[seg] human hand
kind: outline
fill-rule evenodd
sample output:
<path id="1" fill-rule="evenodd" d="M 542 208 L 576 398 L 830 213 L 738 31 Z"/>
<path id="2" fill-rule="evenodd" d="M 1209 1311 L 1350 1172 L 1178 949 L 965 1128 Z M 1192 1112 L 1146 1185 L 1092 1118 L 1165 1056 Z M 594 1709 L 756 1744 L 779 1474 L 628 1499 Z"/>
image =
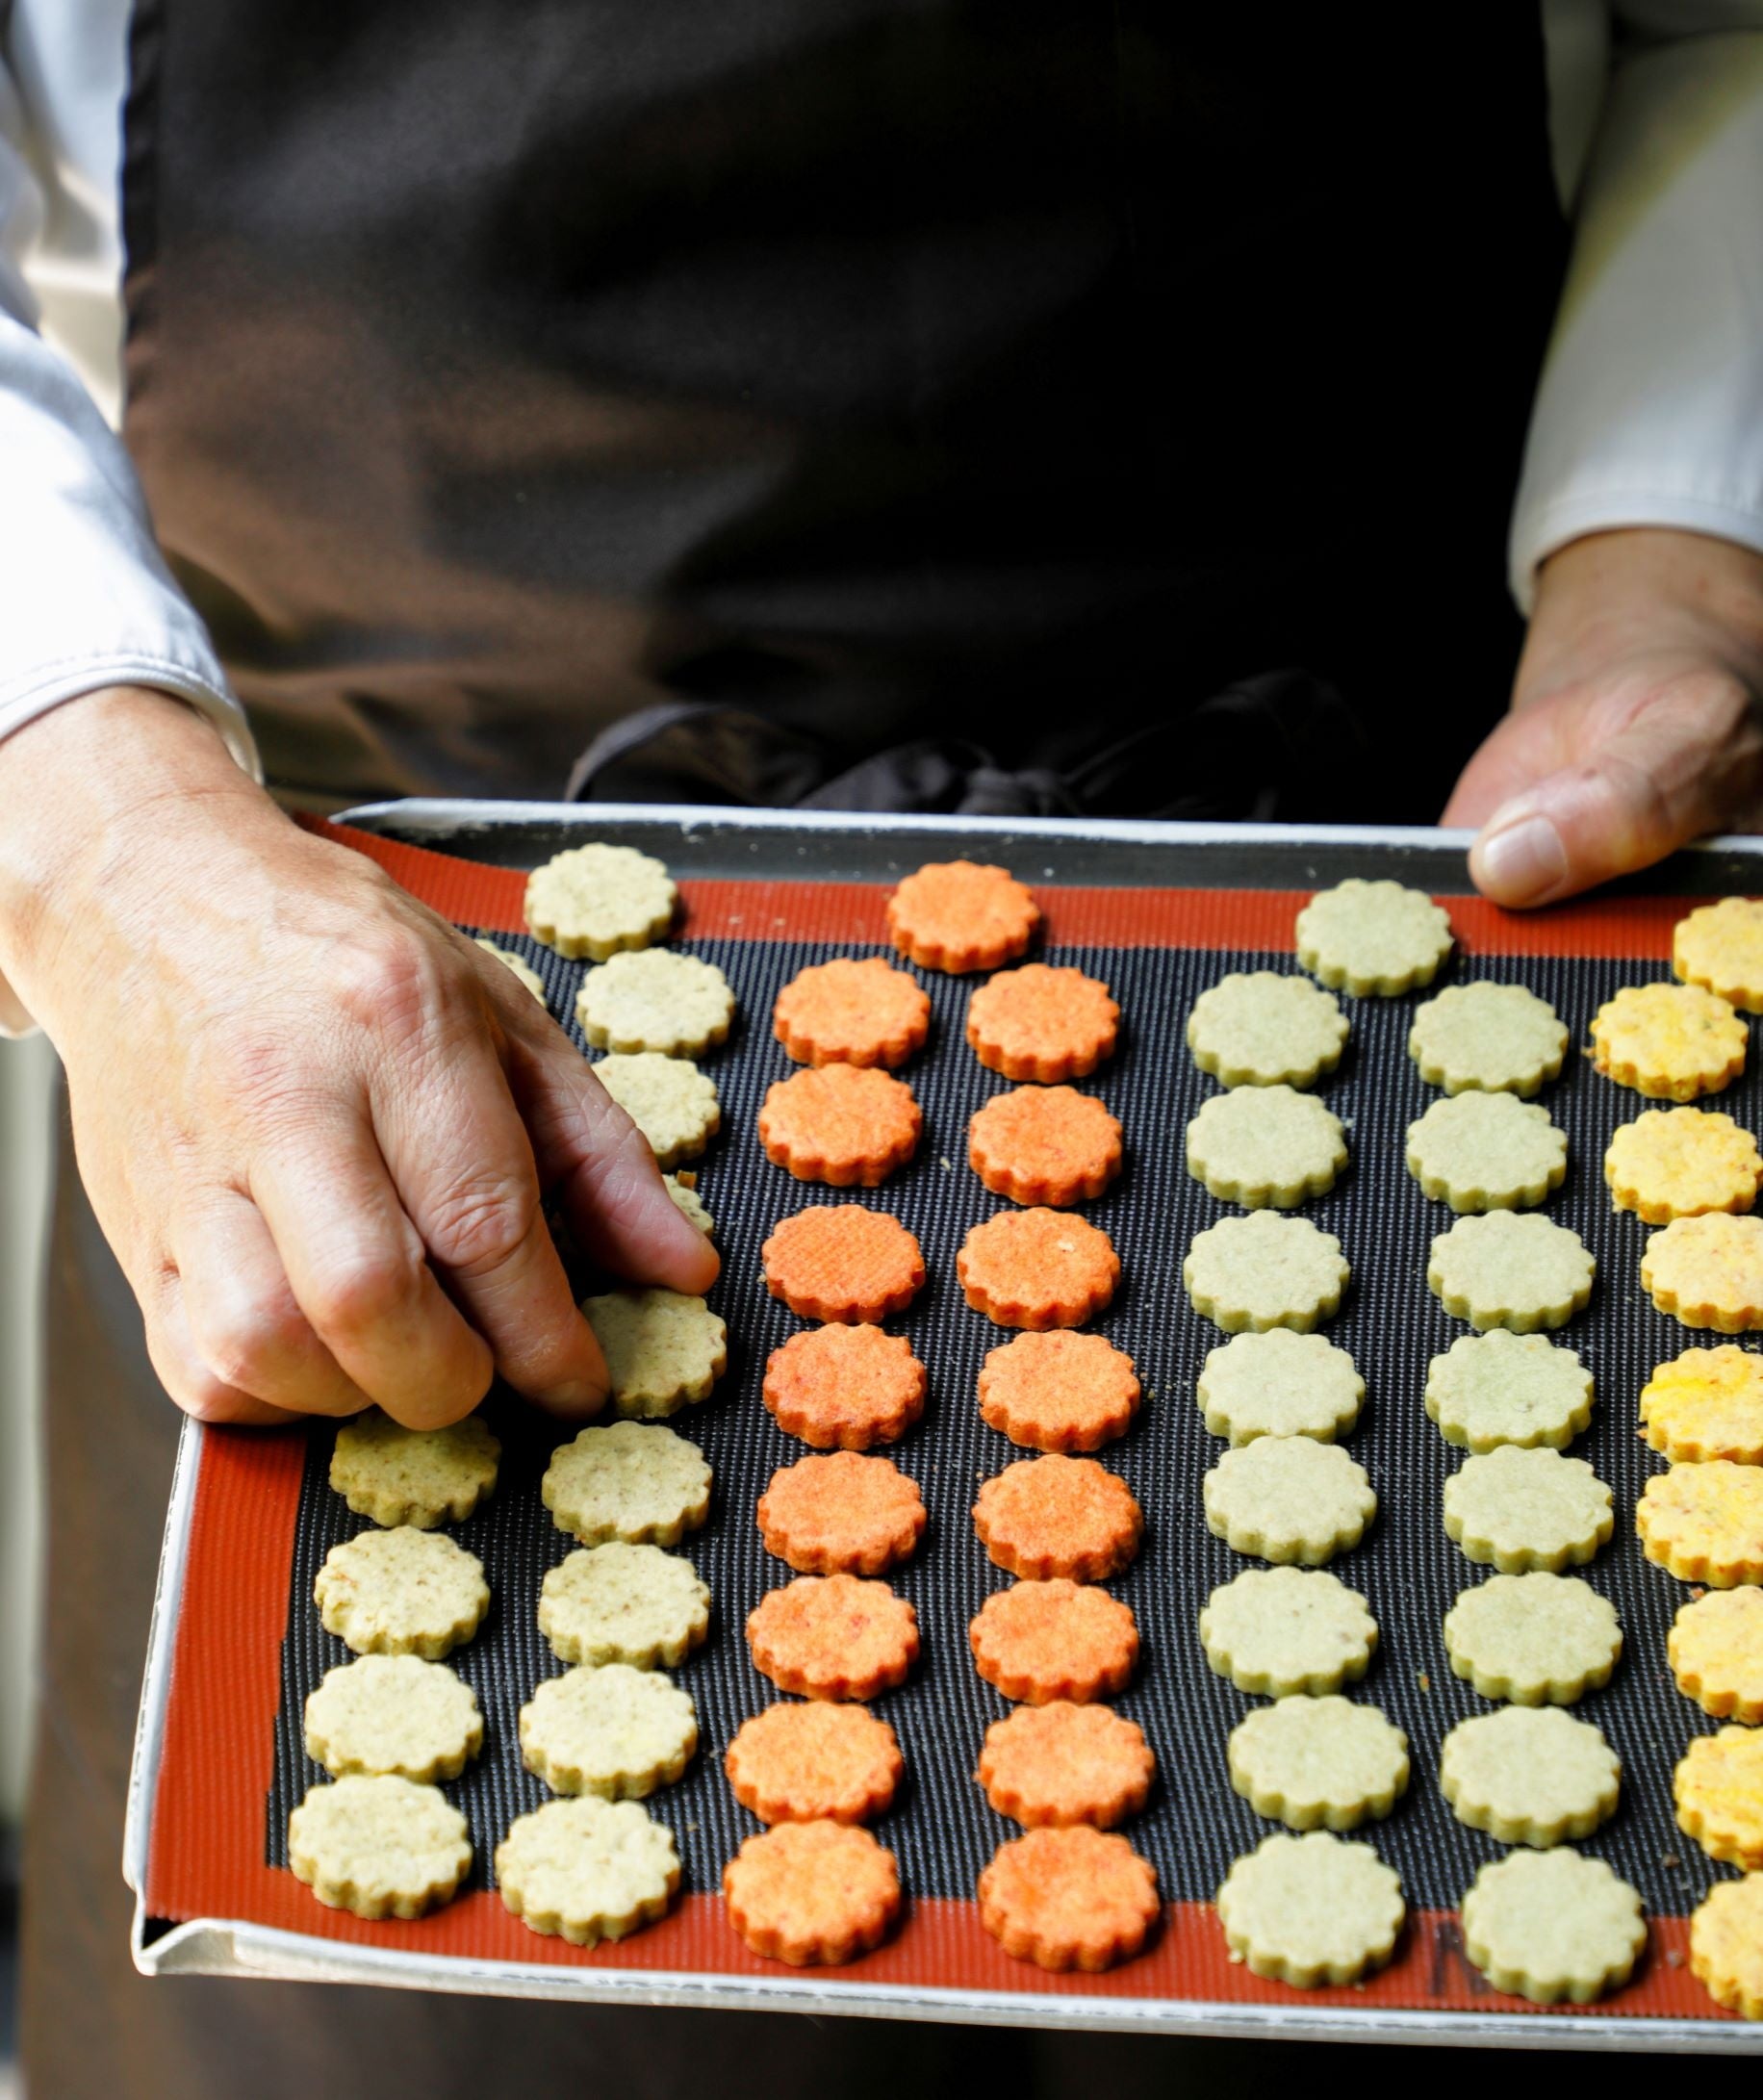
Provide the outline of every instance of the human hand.
<path id="1" fill-rule="evenodd" d="M 608 1268 L 640 1281 L 701 1293 L 717 1274 L 717 1255 L 668 1197 L 647 1144 L 562 1032 L 503 966 L 396 886 L 370 860 L 297 830 L 237 769 L 206 721 L 166 695 L 121 691 L 68 702 L 0 745 L 0 967 L 65 1062 L 80 1167 L 98 1217 L 141 1306 L 154 1368 L 179 1406 L 207 1421 L 267 1422 L 378 1405 L 409 1426 L 439 1426 L 471 1411 L 496 1372 L 538 1404 L 568 1417 L 595 1412 L 607 1391 L 602 1354 L 572 1296 L 540 1205 L 559 1196 L 586 1251 Z"/>
<path id="2" fill-rule="evenodd" d="M 1731 542 L 1651 527 L 1597 534 L 1569 544 L 1546 561 L 1509 713 L 1465 768 L 1441 821 L 1480 828 L 1469 863 L 1476 884 L 1497 904 L 1539 906 L 1653 863 L 1698 835 L 1718 830 L 1763 830 L 1763 557 Z"/>

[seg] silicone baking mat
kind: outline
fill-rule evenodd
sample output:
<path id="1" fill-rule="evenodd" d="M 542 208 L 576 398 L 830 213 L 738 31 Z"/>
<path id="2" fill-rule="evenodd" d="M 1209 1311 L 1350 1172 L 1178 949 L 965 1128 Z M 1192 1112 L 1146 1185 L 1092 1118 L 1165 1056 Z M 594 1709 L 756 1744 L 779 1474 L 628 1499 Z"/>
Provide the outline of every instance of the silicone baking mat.
<path id="1" fill-rule="evenodd" d="M 877 1992 L 996 2017 L 1139 2016 L 1158 2005 L 1314 2012 L 1469 2014 L 1528 2041 L 1541 2022 L 1585 2034 L 1695 2032 L 1731 2047 L 1753 2036 L 1713 2007 L 1685 1967 L 1686 1915 L 1721 1875 L 1672 1819 L 1671 1770 L 1692 1737 L 1713 1726 L 1671 1683 L 1664 1639 L 1685 1589 L 1642 1558 L 1631 1525 L 1635 1497 L 1659 1461 L 1635 1435 L 1635 1396 L 1652 1366 L 1697 1339 L 1653 1311 L 1637 1282 L 1645 1228 L 1609 1206 L 1599 1165 L 1611 1131 L 1640 1106 L 1574 1055 L 1543 1098 L 1570 1140 L 1570 1175 L 1547 1214 L 1580 1232 L 1599 1263 L 1593 1305 L 1562 1334 L 1595 1371 L 1600 1404 L 1576 1450 L 1615 1490 L 1617 1534 L 1584 1575 L 1619 1607 L 1627 1648 L 1613 1682 L 1574 1710 L 1602 1728 L 1624 1765 L 1620 1813 L 1585 1845 L 1641 1889 L 1652 1923 L 1649 1950 L 1633 1984 L 1596 2009 L 1551 2016 L 1491 1991 L 1463 1957 L 1454 1912 L 1477 1867 L 1505 1849 L 1457 1823 L 1436 1788 L 1439 1744 L 1454 1722 L 1490 1706 L 1449 1672 L 1439 1625 L 1457 1592 L 1483 1579 L 1443 1533 L 1440 1490 L 1458 1463 L 1420 1406 L 1428 1359 L 1464 1332 L 1425 1289 L 1426 1246 L 1451 1219 L 1405 1172 L 1403 1132 L 1433 1097 L 1405 1052 L 1415 999 L 1348 1001 L 1354 1032 L 1342 1067 L 1319 1090 L 1348 1128 L 1351 1168 L 1307 1214 L 1342 1240 L 1354 1284 L 1328 1336 L 1354 1354 L 1369 1393 L 1349 1447 L 1370 1473 L 1380 1514 L 1362 1544 L 1331 1565 L 1371 1601 L 1382 1646 L 1357 1697 L 1377 1703 L 1409 1735 L 1414 1780 L 1393 1817 L 1361 1832 L 1401 1875 L 1412 1920 L 1393 1967 L 1352 1990 L 1294 1993 L 1230 1963 L 1209 1901 L 1233 1860 L 1272 1830 L 1229 1786 L 1224 1744 L 1252 1702 L 1206 1668 L 1193 1625 L 1209 1591 L 1247 1564 L 1206 1531 L 1200 1483 L 1220 1450 L 1192 1400 L 1196 1372 L 1220 1336 L 1188 1307 L 1177 1271 L 1190 1235 L 1227 1211 L 1184 1171 L 1181 1132 L 1214 1086 L 1185 1053 L 1182 1029 L 1194 997 L 1232 968 L 1292 969 L 1291 927 L 1304 888 L 1036 885 L 1048 917 L 1042 954 L 1108 980 L 1124 1012 L 1120 1053 L 1088 1083 L 1125 1125 L 1127 1170 L 1086 1214 L 1111 1235 L 1124 1268 L 1116 1302 L 1095 1324 L 1137 1363 L 1147 1401 L 1129 1436 L 1098 1455 L 1129 1481 L 1148 1518 L 1144 1550 L 1113 1588 L 1134 1606 L 1144 1647 L 1137 1677 L 1116 1704 L 1142 1726 L 1160 1762 L 1156 1792 L 1126 1833 L 1156 1866 L 1169 1914 L 1148 1954 L 1102 1978 L 1052 1977 L 1008 1959 L 979 1926 L 973 1885 L 1011 1825 L 991 1811 L 971 1776 L 985 1727 L 1009 1708 L 972 1668 L 965 1627 L 986 1594 L 1006 1582 L 976 1540 L 968 1515 L 978 1482 L 1022 1454 L 980 1421 L 973 1389 L 982 1358 L 1005 1336 L 964 1304 L 954 1270 L 961 1237 L 999 1206 L 965 1164 L 966 1120 L 1004 1082 L 979 1066 L 961 1037 L 970 983 L 920 972 L 934 1005 L 932 1044 L 907 1070 L 926 1116 L 918 1159 L 878 1191 L 832 1192 L 797 1184 L 763 1159 L 754 1123 L 766 1086 L 792 1068 L 769 1031 L 774 995 L 799 968 L 834 954 L 884 953 L 882 883 L 689 877 L 678 945 L 722 966 L 741 1003 L 731 1042 L 703 1062 L 722 1092 L 724 1129 L 699 1165 L 726 1266 L 712 1298 L 730 1329 L 731 1365 L 711 1400 L 676 1420 L 716 1470 L 712 1521 L 683 1544 L 715 1598 L 711 1641 L 677 1673 L 699 1706 L 702 1751 L 685 1779 L 648 1804 L 677 1836 L 686 1895 L 667 1923 L 619 1946 L 582 1952 L 525 1932 L 493 1894 L 491 1855 L 511 1820 L 548 1796 L 519 1761 L 517 1709 L 557 1664 L 533 1623 L 541 1576 L 573 1547 L 542 1508 L 537 1486 L 557 1432 L 503 1395 L 489 1403 L 505 1449 L 498 1494 L 456 1535 L 484 1560 L 495 1601 L 479 1636 L 452 1658 L 486 1713 L 485 1754 L 448 1791 L 469 1817 L 477 1863 L 460 1901 L 419 1924 L 370 1924 L 322 1908 L 285 1870 L 286 1815 L 319 1774 L 300 1742 L 304 1696 L 347 1652 L 318 1624 L 311 1582 L 329 1546 L 364 1527 L 325 1484 L 331 1431 L 202 1435 L 146 1835 L 143 1949 L 184 1920 L 224 1919 L 324 1943 L 346 1974 L 349 1950 L 393 1950 L 462 1987 L 522 1987 L 514 1970 L 564 1970 L 587 1994 L 650 1974 L 873 2004 Z M 826 1200 L 861 1201 L 897 1214 L 921 1241 L 931 1281 L 898 1322 L 931 1375 L 926 1418 L 890 1454 L 920 1483 L 932 1523 L 917 1556 L 890 1579 L 917 1607 L 925 1654 L 911 1681 L 877 1703 L 900 1736 L 909 1780 L 877 1834 L 897 1853 L 910 1909 L 898 1936 L 861 1963 L 804 1979 L 752 1958 L 726 1924 L 717 1893 L 723 1863 L 758 1824 L 732 1800 L 720 1756 L 738 1725 L 777 1696 L 752 1666 L 741 1630 L 748 1610 L 790 1572 L 762 1549 L 752 1513 L 772 1472 L 802 1454 L 758 1399 L 765 1357 L 801 1324 L 763 1289 L 758 1248 L 780 1216 Z M 1461 945 L 1444 982 L 1482 976 L 1527 984 L 1555 1005 L 1579 1043 L 1593 1010 L 1621 984 L 1663 975 L 1681 899 L 1632 897 L 1522 919 L 1446 894 Z M 561 961 L 520 932 L 521 874 L 339 831 L 452 919 L 524 954 L 565 1017 L 585 965 Z M 1755 1129 L 1763 1081 L 1751 1073 L 1719 1104 Z M 950 849 L 896 845 L 903 866 Z"/>

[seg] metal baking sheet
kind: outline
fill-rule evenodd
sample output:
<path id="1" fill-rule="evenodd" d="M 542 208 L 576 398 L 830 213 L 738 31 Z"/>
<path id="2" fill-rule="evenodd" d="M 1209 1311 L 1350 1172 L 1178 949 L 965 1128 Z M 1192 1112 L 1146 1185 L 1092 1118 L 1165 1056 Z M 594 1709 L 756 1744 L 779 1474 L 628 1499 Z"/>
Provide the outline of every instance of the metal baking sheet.
<path id="1" fill-rule="evenodd" d="M 1252 1703 L 1207 1671 L 1191 1627 L 1208 1590 L 1245 1564 L 1205 1531 L 1198 1487 L 1217 1451 L 1191 1401 L 1194 1373 L 1218 1336 L 1188 1309 L 1175 1271 L 1189 1235 L 1224 1211 L 1182 1170 L 1178 1134 L 1212 1087 L 1182 1051 L 1181 1027 L 1197 990 L 1244 961 L 1290 967 L 1289 908 L 1256 910 L 1258 895 L 1306 891 L 1352 873 L 1389 874 L 1447 895 L 1465 888 L 1461 842 L 1437 833 L 831 817 L 402 804 L 353 814 L 354 828 L 478 863 L 525 869 L 587 832 L 659 853 L 683 880 L 777 910 L 735 909 L 684 943 L 724 966 L 741 993 L 743 1026 L 708 1067 L 723 1092 L 726 1130 L 703 1165 L 727 1268 L 715 1300 L 729 1321 L 736 1358 L 715 1399 L 679 1422 L 718 1469 L 713 1523 L 686 1544 L 718 1601 L 714 1639 L 679 1675 L 699 1703 L 704 1748 L 691 1774 L 651 1805 L 675 1829 L 696 1901 L 712 1904 L 722 1862 L 755 1825 L 728 1795 L 719 1753 L 741 1719 L 774 1696 L 750 1665 L 738 1628 L 758 1595 L 788 1575 L 758 1547 L 752 1507 L 774 1468 L 800 1454 L 756 1397 L 765 1354 L 799 1324 L 762 1291 L 756 1248 L 777 1218 L 818 1197 L 765 1163 L 753 1132 L 763 1087 L 789 1068 L 767 1028 L 775 989 L 806 961 L 862 945 L 802 912 L 801 896 L 867 898 L 922 859 L 970 853 L 1052 887 L 1051 952 L 1109 979 L 1126 1013 L 1122 1054 L 1091 1082 L 1127 1126 L 1129 1172 L 1088 1214 L 1115 1238 L 1126 1279 L 1101 1328 L 1136 1357 L 1150 1399 L 1134 1432 L 1100 1456 L 1130 1480 L 1151 1524 L 1145 1552 L 1117 1586 L 1138 1615 L 1146 1660 L 1120 1706 L 1145 1726 L 1163 1769 L 1149 1810 L 1128 1827 L 1175 1908 L 1164 1952 L 1116 1972 L 1105 1995 L 1006 1963 L 1009 1980 L 871 1959 L 831 1976 L 619 1970 L 581 1957 L 563 1966 L 345 1943 L 244 1918 L 141 1919 L 141 1965 L 334 1975 L 465 1988 L 1057 2023 L 1597 2046 L 1740 2049 L 1763 2042 L 1672 1978 L 1684 1915 L 1719 1874 L 1671 1821 L 1670 1767 L 1705 1722 L 1664 1674 L 1664 1633 L 1683 1590 L 1639 1555 L 1631 1507 L 1653 1459 L 1633 1434 L 1633 1396 L 1650 1365 L 1695 1339 L 1654 1313 L 1637 1288 L 1642 1227 L 1610 1212 L 1598 1168 L 1608 1134 L 1637 1104 L 1576 1062 L 1544 1098 L 1571 1137 L 1572 1170 L 1549 1214 L 1582 1231 L 1601 1265 L 1593 1308 L 1565 1332 L 1597 1373 L 1601 1403 L 1592 1432 L 1575 1447 L 1616 1489 L 1619 1533 L 1588 1574 L 1622 1611 L 1629 1651 L 1613 1685 L 1583 1703 L 1623 1755 L 1627 1790 L 1620 1815 L 1588 1844 L 1640 1887 L 1656 1920 L 1648 2008 L 1545 2013 L 1474 1990 L 1450 1914 L 1477 1866 L 1503 1849 L 1454 1822 L 1433 1784 L 1439 1740 L 1453 1722 L 1488 1705 L 1448 1674 L 1437 1624 L 1457 1590 L 1482 1578 L 1443 1537 L 1438 1495 L 1456 1462 L 1418 1406 L 1426 1359 L 1461 1332 L 1424 1290 L 1425 1242 L 1449 1216 L 1424 1200 L 1403 1170 L 1401 1133 L 1430 1097 L 1404 1053 L 1410 1001 L 1354 1003 L 1355 1045 L 1323 1095 L 1350 1125 L 1353 1169 L 1310 1214 L 1346 1244 L 1356 1287 L 1329 1334 L 1358 1359 L 1371 1395 L 1351 1445 L 1381 1495 L 1377 1525 L 1336 1570 L 1371 1598 L 1384 1641 L 1363 1691 L 1409 1731 L 1416 1780 L 1393 1818 L 1364 1832 L 1396 1867 L 1449 2002 L 1404 2007 L 1383 1986 L 1316 1997 L 1264 1985 L 1254 2002 L 1183 1954 L 1184 1934 L 1218 1935 L 1202 1909 L 1233 1858 L 1270 1830 L 1228 1787 L 1224 1737 Z M 973 1376 L 999 1333 L 963 1305 L 953 1257 L 966 1227 L 998 1207 L 964 1165 L 965 1118 L 999 1087 L 960 1043 L 968 985 L 928 978 L 936 1010 L 933 1049 L 908 1071 L 927 1115 L 927 1141 L 912 1168 L 860 1198 L 896 1213 L 920 1236 L 933 1281 L 901 1326 L 932 1372 L 932 1409 L 894 1455 L 924 1488 L 933 1526 L 921 1554 L 894 1578 L 921 1614 L 926 1659 L 913 1682 L 882 1703 L 908 1757 L 905 1803 L 881 1827 L 919 1914 L 965 1912 L 980 1867 L 1012 1828 L 991 1812 L 969 1776 L 986 1724 L 1007 1708 L 971 1669 L 964 1626 L 999 1576 L 965 1516 L 977 1480 L 1019 1455 L 977 1421 Z M 481 1874 L 506 1822 L 545 1797 L 514 1748 L 514 1712 L 553 1663 L 521 1601 L 571 1544 L 549 1524 L 536 1492 L 551 1437 L 504 1402 L 505 1482 L 461 1537 L 484 1557 L 499 1602 L 479 1639 L 453 1659 L 485 1703 L 487 1754 L 452 1792 L 472 1820 Z M 1576 916 L 1513 922 L 1464 901 L 1458 972 L 1521 980 L 1550 998 L 1576 1033 L 1617 984 L 1658 973 L 1659 896 L 1756 886 L 1752 850 L 1730 840 Z M 275 1682 L 274 1755 L 261 1807 L 263 1858 L 279 1865 L 286 1812 L 312 1779 L 296 1728 L 305 1690 L 345 1652 L 317 1626 L 310 1580 L 328 1545 L 361 1526 L 323 1484 L 329 1433 L 320 1425 L 299 1456 Z M 192 1430 L 171 1521 L 129 1851 L 136 1887 L 145 1887 L 183 1551 L 195 1517 L 202 1436 Z M 1134 892 L 1246 898 L 1201 940 L 1165 939 L 1134 919 Z M 567 1014 L 580 970 L 515 935 Z M 1753 1075 L 1721 1102 L 1756 1123 Z M 1547 928 L 1542 953 L 1499 953 Z"/>

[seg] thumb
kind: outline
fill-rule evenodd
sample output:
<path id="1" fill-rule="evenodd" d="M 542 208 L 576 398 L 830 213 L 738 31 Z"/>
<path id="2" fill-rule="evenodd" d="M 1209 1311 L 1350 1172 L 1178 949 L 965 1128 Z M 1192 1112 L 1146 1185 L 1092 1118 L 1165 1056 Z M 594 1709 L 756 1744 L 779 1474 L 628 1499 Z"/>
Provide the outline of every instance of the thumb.
<path id="1" fill-rule="evenodd" d="M 1729 696 L 1663 697 L 1610 732 L 1584 756 L 1527 784 L 1493 810 L 1469 853 L 1469 871 L 1478 887 L 1495 903 L 1514 908 L 1538 907 L 1652 864 L 1702 833 L 1718 829 L 1754 786 L 1755 757 L 1740 749 L 1746 739 L 1734 734 L 1746 712 L 1746 696 L 1736 688 Z"/>

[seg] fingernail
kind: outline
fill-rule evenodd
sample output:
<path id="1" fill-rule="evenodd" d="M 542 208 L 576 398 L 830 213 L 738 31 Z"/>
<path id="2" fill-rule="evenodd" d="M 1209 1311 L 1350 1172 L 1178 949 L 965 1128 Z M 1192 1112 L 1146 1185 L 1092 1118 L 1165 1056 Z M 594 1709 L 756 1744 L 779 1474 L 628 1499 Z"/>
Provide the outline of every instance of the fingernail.
<path id="1" fill-rule="evenodd" d="M 1514 809 L 1510 815 L 1497 810 L 1474 849 L 1480 885 L 1501 903 L 1521 904 L 1536 901 L 1554 891 L 1568 876 L 1567 855 L 1555 826 L 1546 817 L 1527 809 Z"/>
<path id="2" fill-rule="evenodd" d="M 569 1380 L 548 1389 L 543 1396 L 546 1404 L 558 1413 L 588 1414 L 598 1411 L 607 1397 L 603 1384 L 587 1380 Z"/>

